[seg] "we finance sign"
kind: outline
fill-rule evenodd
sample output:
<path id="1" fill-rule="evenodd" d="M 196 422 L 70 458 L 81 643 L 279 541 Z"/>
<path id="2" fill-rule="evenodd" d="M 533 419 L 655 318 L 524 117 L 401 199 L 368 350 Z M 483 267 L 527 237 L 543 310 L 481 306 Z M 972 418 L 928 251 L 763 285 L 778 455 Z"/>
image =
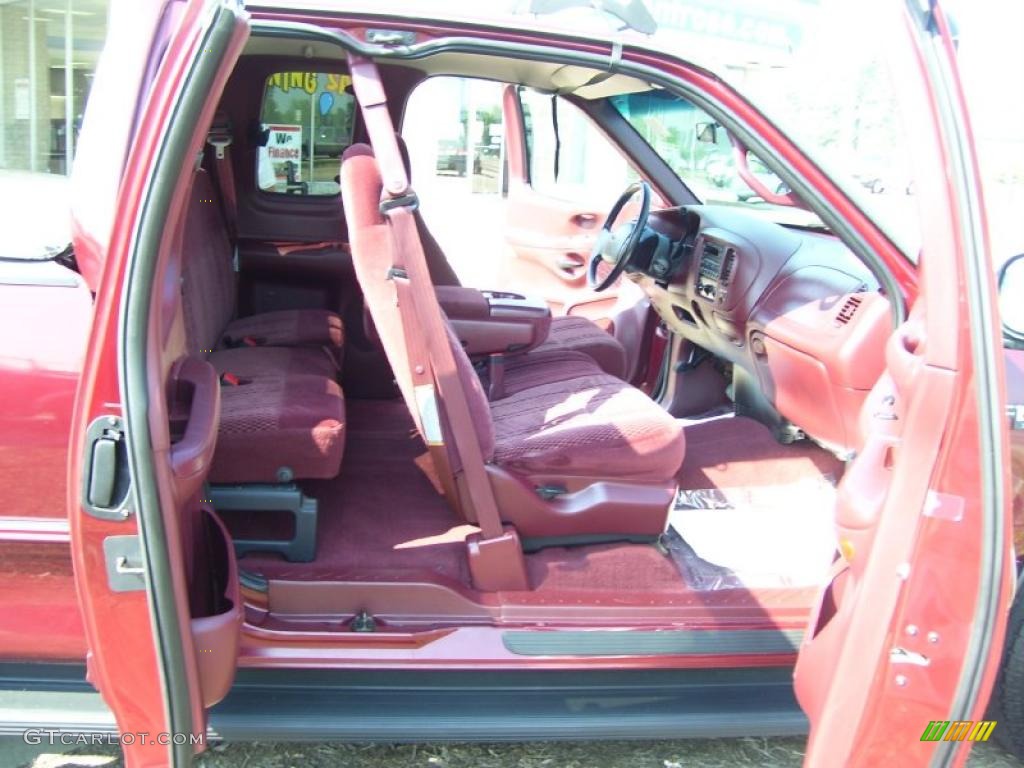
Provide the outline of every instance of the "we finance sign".
<path id="1" fill-rule="evenodd" d="M 268 126 L 269 134 L 267 144 L 267 154 L 274 167 L 275 175 L 280 179 L 285 179 L 287 175 L 287 162 L 293 163 L 292 171 L 296 182 L 301 180 L 302 126 L 290 124 L 271 124 Z"/>

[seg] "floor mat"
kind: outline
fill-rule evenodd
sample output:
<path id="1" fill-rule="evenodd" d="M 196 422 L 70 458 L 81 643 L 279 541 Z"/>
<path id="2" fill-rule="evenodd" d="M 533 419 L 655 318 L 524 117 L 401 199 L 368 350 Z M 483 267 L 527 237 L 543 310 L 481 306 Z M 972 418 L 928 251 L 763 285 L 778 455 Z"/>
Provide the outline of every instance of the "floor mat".
<path id="1" fill-rule="evenodd" d="M 779 444 L 764 425 L 745 417 L 717 416 L 685 422 L 686 458 L 678 476 L 681 488 L 670 516 L 670 524 L 660 546 L 636 544 L 609 544 L 544 550 L 526 557 L 532 586 L 538 594 L 566 590 L 590 592 L 653 592 L 681 594 L 728 589 L 765 589 L 819 585 L 836 547 L 832 522 L 835 485 L 843 470 L 843 463 L 814 443 Z"/>
<path id="2" fill-rule="evenodd" d="M 669 518 L 669 528 L 664 541 L 669 553 L 692 588 L 702 590 L 741 588 L 777 588 L 810 586 L 822 583 L 836 551 L 836 540 L 832 512 L 835 501 L 835 487 L 827 476 L 768 486 L 680 490 Z"/>
<path id="3" fill-rule="evenodd" d="M 239 566 L 271 578 L 389 580 L 415 577 L 416 573 L 435 574 L 469 584 L 463 541 L 476 528 L 466 525 L 437 493 L 430 476 L 425 446 L 416 434 L 403 401 L 354 400 L 347 403 L 348 422 L 346 450 L 340 475 L 335 479 L 303 483 L 304 491 L 319 500 L 317 557 L 313 563 L 288 563 L 276 555 L 255 553 L 243 557 Z"/>

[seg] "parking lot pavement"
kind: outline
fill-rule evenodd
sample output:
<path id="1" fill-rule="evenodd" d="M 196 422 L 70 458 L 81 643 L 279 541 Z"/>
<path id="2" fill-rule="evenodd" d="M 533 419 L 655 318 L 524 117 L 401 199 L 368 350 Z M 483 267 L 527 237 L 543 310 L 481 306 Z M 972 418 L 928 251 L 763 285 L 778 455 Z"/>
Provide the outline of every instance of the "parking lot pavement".
<path id="1" fill-rule="evenodd" d="M 425 768 L 599 768 L 724 768 L 728 767 L 797 768 L 802 765 L 802 738 L 744 738 L 736 739 L 669 741 L 442 745 L 364 745 L 317 743 L 304 744 L 258 743 L 217 745 L 196 760 L 198 768 L 390 768 L 394 766 L 415 766 Z M 0 765 L 33 768 L 109 768 L 123 765 L 116 750 L 80 750 L 67 754 L 55 753 L 52 747 L 29 748 L 18 739 L 0 739 Z M 1024 765 L 993 743 L 977 745 L 968 762 L 969 768 L 1017 768 Z"/>

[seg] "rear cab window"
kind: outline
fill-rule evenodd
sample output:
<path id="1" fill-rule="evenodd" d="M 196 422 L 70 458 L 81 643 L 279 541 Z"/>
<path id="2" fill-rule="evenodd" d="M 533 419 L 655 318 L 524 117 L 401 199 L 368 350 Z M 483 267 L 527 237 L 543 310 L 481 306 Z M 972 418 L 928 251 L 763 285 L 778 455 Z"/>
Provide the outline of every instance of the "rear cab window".
<path id="1" fill-rule="evenodd" d="M 256 183 L 261 191 L 276 194 L 328 196 L 339 194 L 338 173 L 338 158 L 353 141 L 356 107 L 349 74 L 334 72 L 288 71 L 274 73 L 267 77 L 260 117 L 261 143 L 257 156 Z"/>

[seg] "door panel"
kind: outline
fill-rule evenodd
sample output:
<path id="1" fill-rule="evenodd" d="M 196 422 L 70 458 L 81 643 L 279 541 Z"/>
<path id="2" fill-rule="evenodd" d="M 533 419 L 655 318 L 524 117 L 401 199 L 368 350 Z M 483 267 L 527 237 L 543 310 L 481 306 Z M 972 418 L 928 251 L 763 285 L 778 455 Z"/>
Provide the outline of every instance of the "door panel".
<path id="1" fill-rule="evenodd" d="M 106 201 L 123 214 L 115 219 L 97 293 L 94 315 L 72 423 L 68 503 L 72 558 L 88 649 L 88 680 L 98 688 L 126 738 L 122 743 L 127 766 L 179 765 L 204 746 L 206 705 L 223 693 L 234 672 L 234 650 L 240 618 L 230 545 L 200 500 L 218 430 L 220 385 L 215 371 L 203 360 L 186 357 L 180 297 L 181 237 L 191 186 L 179 170 L 188 169 L 206 140 L 196 127 L 209 125 L 227 73 L 244 44 L 249 29 L 233 7 L 211 0 L 187 5 L 167 30 L 166 52 L 156 67 L 144 117 L 132 143 L 117 199 Z M 96 88 L 117 82 L 118 71 L 100 66 Z M 191 109 L 195 118 L 166 125 L 164 116 Z M 75 234 L 75 249 L 88 246 L 80 229 Z M 155 259 L 131 259 L 142 248 Z M 169 187 L 153 189 L 160 179 Z"/>
<path id="2" fill-rule="evenodd" d="M 606 213 L 595 210 L 581 210 L 577 204 L 536 194 L 528 185 L 510 186 L 506 223 L 506 238 L 511 250 L 501 272 L 503 285 L 508 290 L 539 296 L 547 301 L 555 315 L 569 314 L 570 309 L 595 303 L 607 313 L 614 305 L 618 294 L 617 285 L 598 295 L 587 288 L 586 269 L 590 253 Z"/>
<path id="3" fill-rule="evenodd" d="M 903 117 L 912 136 L 922 238 L 920 291 L 909 317 L 896 328 L 886 344 L 886 369 L 865 402 L 861 416 L 861 444 L 840 485 L 835 512 L 840 551 L 801 646 L 795 673 L 795 692 L 812 725 L 805 765 L 923 765 L 944 757 L 959 765 L 967 758 L 961 743 L 921 741 L 929 722 L 982 719 L 997 667 L 1013 581 L 1010 520 L 1002 461 L 1009 451 L 1001 403 L 981 382 L 1002 380 L 1002 359 L 996 354 L 981 366 L 1000 334 L 995 315 L 984 306 L 984 295 L 994 296 L 993 271 L 966 223 L 977 210 L 978 179 L 971 163 L 959 166 L 951 148 L 971 152 L 956 127 L 966 124 L 966 115 L 943 97 L 957 93 L 952 47 L 939 11 L 935 19 L 917 18 L 910 5 L 879 5 L 878 22 Z M 926 59 L 935 64 L 937 51 L 942 66 L 929 72 Z"/>
<path id="4" fill-rule="evenodd" d="M 539 97 L 534 100 L 535 112 L 528 118 L 519 89 L 509 84 L 502 93 L 508 175 L 505 234 L 508 247 L 501 269 L 502 280 L 507 289 L 542 297 L 549 303 L 555 316 L 572 312 L 603 321 L 606 328 L 613 325 L 609 314 L 617 300 L 619 284 L 599 295 L 587 287 L 586 266 L 597 235 L 618 195 L 626 187 L 626 165 L 621 165 L 622 185 L 609 184 L 597 187 L 569 183 L 546 167 L 554 162 L 555 140 L 549 114 L 540 114 L 550 97 Z M 608 151 L 608 142 L 592 128 L 580 139 Z M 575 113 L 575 123 L 584 125 L 582 113 Z M 561 105 L 564 120 L 564 111 L 572 105 Z M 567 152 L 559 146 L 559 156 Z"/>

